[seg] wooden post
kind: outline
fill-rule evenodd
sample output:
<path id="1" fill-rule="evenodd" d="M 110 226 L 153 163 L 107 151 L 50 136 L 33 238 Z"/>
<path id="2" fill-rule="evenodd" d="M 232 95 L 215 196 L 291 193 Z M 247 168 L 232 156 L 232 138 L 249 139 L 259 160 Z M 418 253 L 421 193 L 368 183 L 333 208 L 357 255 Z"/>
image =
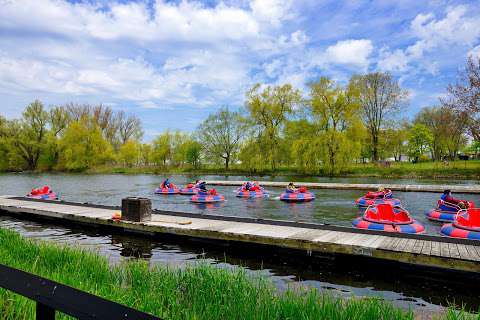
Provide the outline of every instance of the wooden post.
<path id="1" fill-rule="evenodd" d="M 36 305 L 36 319 L 39 320 L 55 320 L 55 310 L 52 308 L 46 305 L 39 302 L 37 302 Z"/>
<path id="2" fill-rule="evenodd" d="M 151 200 L 147 198 L 133 197 L 130 197 L 122 199 L 122 220 L 126 220 L 135 222 L 150 221 L 151 217 L 152 207 Z"/>

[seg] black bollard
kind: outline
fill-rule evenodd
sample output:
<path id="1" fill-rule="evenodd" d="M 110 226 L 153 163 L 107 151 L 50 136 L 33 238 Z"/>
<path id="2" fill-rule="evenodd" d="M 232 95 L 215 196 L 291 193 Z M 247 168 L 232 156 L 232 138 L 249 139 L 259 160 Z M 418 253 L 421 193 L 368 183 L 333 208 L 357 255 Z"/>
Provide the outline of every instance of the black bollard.
<path id="1" fill-rule="evenodd" d="M 147 198 L 133 197 L 130 197 L 122 199 L 122 220 L 126 220 L 135 222 L 150 221 L 151 217 L 152 207 L 151 200 Z"/>

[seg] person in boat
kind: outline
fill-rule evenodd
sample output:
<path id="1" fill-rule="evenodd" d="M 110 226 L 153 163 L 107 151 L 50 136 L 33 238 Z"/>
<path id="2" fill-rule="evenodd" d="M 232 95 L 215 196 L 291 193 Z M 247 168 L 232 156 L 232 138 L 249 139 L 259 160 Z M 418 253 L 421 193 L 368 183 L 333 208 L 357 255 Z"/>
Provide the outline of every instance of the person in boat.
<path id="1" fill-rule="evenodd" d="M 286 192 L 290 193 L 294 193 L 297 192 L 297 188 L 294 184 L 293 182 L 290 182 L 287 187 L 286 190 Z"/>
<path id="2" fill-rule="evenodd" d="M 370 199 L 384 198 L 388 191 L 384 188 L 380 186 L 377 190 L 378 191 L 374 192 L 369 191 L 365 196 L 365 198 Z"/>
<path id="3" fill-rule="evenodd" d="M 251 183 L 248 181 L 247 181 L 244 186 L 244 189 L 247 191 L 251 191 L 252 186 L 253 187 L 252 183 Z"/>
<path id="4" fill-rule="evenodd" d="M 468 201 L 458 199 L 453 197 L 451 191 L 452 190 L 445 190 L 440 198 L 444 201 L 448 203 L 456 205 L 461 208 L 464 209 L 468 208 L 469 206 L 469 205 Z"/>
<path id="5" fill-rule="evenodd" d="M 160 188 L 170 188 L 171 186 L 171 184 L 168 177 L 166 180 L 164 180 L 160 186 Z"/>
<path id="6" fill-rule="evenodd" d="M 196 180 L 195 181 L 195 182 L 188 183 L 186 187 L 189 188 L 197 188 L 197 186 L 200 181 L 198 179 Z"/>
<path id="7" fill-rule="evenodd" d="M 208 191 L 207 187 L 206 186 L 206 182 L 204 181 L 199 182 L 201 181 L 199 181 L 196 185 L 200 192 L 207 193 Z"/>

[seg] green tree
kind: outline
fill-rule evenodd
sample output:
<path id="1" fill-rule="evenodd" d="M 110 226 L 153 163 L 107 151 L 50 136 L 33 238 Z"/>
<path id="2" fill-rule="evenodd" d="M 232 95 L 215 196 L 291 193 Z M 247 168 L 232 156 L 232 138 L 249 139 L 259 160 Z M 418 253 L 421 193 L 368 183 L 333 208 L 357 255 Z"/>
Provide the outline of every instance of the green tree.
<path id="1" fill-rule="evenodd" d="M 275 170 L 278 162 L 281 156 L 280 147 L 281 133 L 288 118 L 294 111 L 294 107 L 300 103 L 302 99 L 300 91 L 294 88 L 289 84 L 274 87 L 268 86 L 263 89 L 259 83 L 247 92 L 246 103 L 246 107 L 252 121 L 259 129 L 259 135 L 258 139 L 264 143 L 265 147 L 262 152 L 267 158 L 272 170 Z"/>
<path id="2" fill-rule="evenodd" d="M 321 129 L 321 140 L 323 159 L 323 164 L 326 171 L 331 175 L 335 174 L 342 170 L 347 164 L 360 155 L 360 143 L 354 143 L 353 139 L 354 135 L 349 134 L 349 130 L 357 130 L 360 124 L 359 117 L 359 110 L 358 91 L 353 82 L 344 87 L 323 76 L 318 82 L 310 84 L 310 96 L 311 98 L 309 106 L 312 114 Z"/>
<path id="3" fill-rule="evenodd" d="M 23 161 L 27 169 L 31 170 L 35 170 L 37 167 L 39 159 L 45 148 L 46 142 L 46 138 L 48 130 L 47 126 L 48 122 L 48 114 L 44 109 L 43 105 L 40 101 L 36 100 L 28 105 L 23 114 L 21 121 L 11 121 L 7 135 L 10 137 L 10 145 L 15 149 L 13 150 Z"/>
<path id="4" fill-rule="evenodd" d="M 73 171 L 80 171 L 104 164 L 113 159 L 113 154 L 111 145 L 106 140 L 103 136 L 101 130 L 96 123 L 87 117 L 84 117 L 77 121 L 73 121 L 67 128 L 63 137 L 60 142 L 62 150 L 61 157 L 61 163 L 65 169 Z"/>
<path id="5" fill-rule="evenodd" d="M 407 130 L 403 124 L 402 126 L 395 128 L 396 127 L 386 129 L 383 133 L 384 139 L 384 145 L 383 149 L 385 150 L 387 154 L 393 156 L 395 161 L 397 162 L 401 160 L 401 156 L 407 152 Z"/>
<path id="6" fill-rule="evenodd" d="M 416 124 L 408 131 L 408 152 L 410 157 L 413 158 L 413 162 L 417 163 L 422 155 L 424 155 L 429 149 L 432 142 L 433 138 L 432 134 L 428 127 L 422 124 Z"/>
<path id="7" fill-rule="evenodd" d="M 306 119 L 300 119 L 298 120 L 288 121 L 285 126 L 284 134 L 286 143 L 284 144 L 290 147 L 289 151 L 291 160 L 295 166 L 296 169 L 304 173 L 318 171 L 321 160 L 320 151 L 323 147 L 319 138 L 320 130 L 318 125 L 310 122 Z"/>
<path id="8" fill-rule="evenodd" d="M 135 140 L 128 140 L 120 147 L 119 152 L 119 158 L 123 163 L 125 165 L 129 167 L 133 167 L 133 166 L 138 164 L 139 159 L 140 155 L 140 151 L 141 147 L 139 143 Z"/>
<path id="9" fill-rule="evenodd" d="M 153 150 L 152 145 L 148 143 L 143 143 L 145 144 L 141 144 L 140 151 L 141 163 L 142 161 L 143 165 L 148 166 L 151 164 L 152 160 Z"/>
<path id="10" fill-rule="evenodd" d="M 372 161 L 379 161 L 379 156 L 380 134 L 387 120 L 390 119 L 399 111 L 407 96 L 407 92 L 401 88 L 398 82 L 394 79 L 390 73 L 383 73 L 377 72 L 364 75 L 359 75 L 352 77 L 352 81 L 355 83 L 355 87 L 359 90 L 359 98 L 362 109 L 362 114 L 364 123 L 368 130 L 370 138 Z"/>
<path id="11" fill-rule="evenodd" d="M 200 142 L 203 146 L 206 156 L 215 161 L 219 159 L 223 160 L 226 170 L 228 170 L 231 162 L 235 159 L 239 151 L 242 139 L 245 137 L 247 132 L 244 120 L 238 112 L 231 112 L 228 108 L 224 107 L 214 114 L 212 114 L 203 122 L 199 126 L 197 135 Z"/>
<path id="12" fill-rule="evenodd" d="M 172 152 L 172 134 L 167 129 L 167 131 L 158 136 L 153 142 L 153 160 L 157 166 L 161 164 L 165 167 L 171 158 Z"/>
<path id="13" fill-rule="evenodd" d="M 186 142 L 186 159 L 187 163 L 188 163 L 196 169 L 200 167 L 201 157 L 202 145 L 198 142 L 192 139 L 191 139 Z"/>

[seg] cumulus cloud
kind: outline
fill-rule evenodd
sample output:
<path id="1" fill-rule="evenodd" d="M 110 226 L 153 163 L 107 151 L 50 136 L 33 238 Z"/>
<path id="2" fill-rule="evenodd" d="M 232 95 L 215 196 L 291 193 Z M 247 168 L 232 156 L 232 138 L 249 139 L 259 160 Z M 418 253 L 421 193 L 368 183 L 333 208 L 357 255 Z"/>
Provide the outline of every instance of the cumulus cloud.
<path id="1" fill-rule="evenodd" d="M 325 58 L 329 62 L 341 64 L 351 65 L 359 67 L 368 67 L 370 54 L 372 53 L 373 47 L 371 40 L 365 39 L 360 39 L 358 40 L 350 40 L 338 41 L 335 45 L 329 46 L 326 50 Z"/>
<path id="2" fill-rule="evenodd" d="M 404 49 L 398 49 L 391 51 L 385 49 L 381 52 L 378 67 L 383 70 L 406 72 L 411 64 L 421 64 L 421 68 L 432 74 L 435 74 L 439 71 L 437 63 L 425 58 L 426 54 L 430 54 L 436 50 L 442 50 L 454 47 L 470 47 L 478 41 L 480 37 L 480 16 L 469 13 L 469 7 L 464 5 L 460 5 L 455 7 L 448 7 L 445 11 L 445 16 L 441 19 L 437 19 L 433 13 L 419 14 L 414 18 L 410 25 L 410 33 L 412 37 L 417 38 L 415 42 Z"/>

